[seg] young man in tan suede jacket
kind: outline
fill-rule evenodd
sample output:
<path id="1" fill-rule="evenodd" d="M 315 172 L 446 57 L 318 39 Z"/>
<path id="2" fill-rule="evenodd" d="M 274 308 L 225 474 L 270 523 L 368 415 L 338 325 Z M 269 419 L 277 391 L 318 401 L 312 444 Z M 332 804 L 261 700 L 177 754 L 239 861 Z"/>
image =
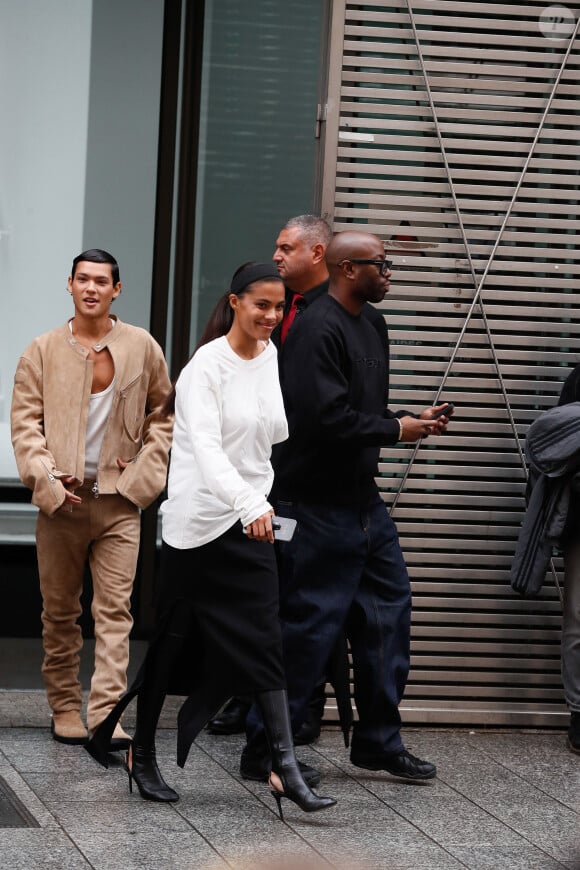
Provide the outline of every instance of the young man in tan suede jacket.
<path id="1" fill-rule="evenodd" d="M 67 286 L 74 302 L 74 316 L 62 326 L 35 339 L 22 354 L 16 371 L 11 412 L 12 442 L 21 480 L 32 490 L 32 502 L 39 507 L 36 535 L 38 564 L 43 606 L 44 679 L 52 715 L 51 729 L 54 739 L 69 744 L 84 744 L 89 737 L 81 716 L 82 693 L 78 674 L 82 635 L 78 621 L 85 563 L 89 561 L 93 586 L 92 612 L 95 624 L 95 659 L 87 710 L 88 729 L 94 730 L 125 691 L 131 626 L 130 601 L 139 547 L 140 509 L 148 506 L 164 489 L 173 422 L 157 414 L 171 388 L 165 359 L 159 345 L 146 330 L 123 323 L 110 312 L 111 304 L 121 291 L 118 263 L 108 252 L 93 248 L 75 257 Z M 129 737 L 119 725 L 111 743 L 112 750 L 127 747 Z"/>

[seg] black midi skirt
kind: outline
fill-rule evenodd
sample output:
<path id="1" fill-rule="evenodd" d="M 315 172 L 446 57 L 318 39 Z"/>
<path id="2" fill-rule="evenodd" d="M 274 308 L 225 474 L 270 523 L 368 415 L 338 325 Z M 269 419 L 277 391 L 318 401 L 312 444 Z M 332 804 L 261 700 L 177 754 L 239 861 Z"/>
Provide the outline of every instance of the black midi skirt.
<path id="1" fill-rule="evenodd" d="M 245 536 L 240 524 L 236 524 L 215 540 L 198 548 L 178 550 L 164 543 L 162 550 L 162 580 L 158 605 L 159 617 L 156 633 L 132 685 L 97 729 L 98 739 L 93 738 L 86 747 L 98 761 L 106 766 L 109 744 L 115 725 L 132 699 L 142 691 L 147 692 L 152 673 L 159 672 L 159 663 L 165 661 L 170 669 L 164 689 L 165 694 L 187 695 L 178 716 L 177 762 L 181 767 L 185 764 L 192 742 L 207 722 L 231 695 L 252 694 L 285 688 L 281 632 L 278 611 L 278 580 L 274 548 L 271 544 L 254 542 Z M 176 644 L 179 650 L 178 659 L 168 656 L 167 647 L 174 649 Z"/>
<path id="2" fill-rule="evenodd" d="M 243 532 L 238 522 L 216 539 L 200 547 L 178 550 L 163 542 L 160 599 L 160 609 L 164 616 L 161 623 L 168 630 L 191 615 L 190 631 L 193 635 L 195 661 L 181 662 L 185 671 L 192 669 L 192 682 L 197 685 L 210 683 L 214 692 L 218 685 L 226 698 L 235 694 L 251 694 L 285 687 L 279 614 L 278 578 L 273 544 L 251 541 Z"/>

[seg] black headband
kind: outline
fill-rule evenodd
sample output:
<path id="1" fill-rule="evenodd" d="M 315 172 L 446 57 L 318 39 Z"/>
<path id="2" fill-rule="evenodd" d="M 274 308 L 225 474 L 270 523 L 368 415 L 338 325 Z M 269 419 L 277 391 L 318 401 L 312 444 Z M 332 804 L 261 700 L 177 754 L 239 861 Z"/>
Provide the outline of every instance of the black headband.
<path id="1" fill-rule="evenodd" d="M 230 291 L 237 295 L 250 284 L 256 281 L 265 279 L 274 280 L 282 280 L 277 271 L 276 266 L 272 263 L 255 263 L 240 270 L 232 279 Z"/>

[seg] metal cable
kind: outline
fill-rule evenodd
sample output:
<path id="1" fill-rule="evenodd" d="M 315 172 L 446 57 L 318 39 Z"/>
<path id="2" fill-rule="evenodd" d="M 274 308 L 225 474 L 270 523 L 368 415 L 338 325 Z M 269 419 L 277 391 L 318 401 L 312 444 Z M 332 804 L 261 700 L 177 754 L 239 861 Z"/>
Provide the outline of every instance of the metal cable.
<path id="1" fill-rule="evenodd" d="M 580 17 L 577 21 L 562 62 L 552 86 L 546 105 L 535 134 L 490 255 L 479 282 L 466 233 L 453 181 L 424 58 L 414 18 L 411 0 L 406 0 L 411 26 L 431 111 L 457 219 L 472 277 L 475 293 L 435 397 L 433 404 L 437 403 L 455 360 L 476 305 L 480 306 L 480 312 L 490 349 L 520 461 L 526 480 L 528 475 L 526 462 L 506 388 L 482 297 L 482 290 L 517 198 L 536 146 L 542 131 L 580 26 Z M 421 445 L 420 440 L 415 445 L 390 507 L 390 513 L 393 515 Z M 563 596 L 553 562 L 550 561 L 551 572 L 561 601 Z"/>

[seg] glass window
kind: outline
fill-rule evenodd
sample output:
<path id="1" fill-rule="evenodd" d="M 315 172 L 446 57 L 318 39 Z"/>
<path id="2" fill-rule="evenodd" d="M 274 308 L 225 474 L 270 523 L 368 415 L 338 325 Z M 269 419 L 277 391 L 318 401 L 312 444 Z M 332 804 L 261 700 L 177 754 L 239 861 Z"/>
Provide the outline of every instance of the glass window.
<path id="1" fill-rule="evenodd" d="M 0 280 L 2 307 L 0 342 L 0 481 L 16 481 L 17 475 L 9 438 L 9 414 L 13 377 L 18 358 L 29 342 L 36 336 L 57 326 L 73 314 L 66 284 L 73 256 L 88 247 L 102 247 L 118 257 L 124 290 L 114 308 L 120 317 L 140 326 L 149 327 L 163 17 L 163 0 L 101 0 L 94 4 L 89 0 L 21 0 L 17 3 L 1 0 L 0 79 L 9 85 L 0 90 Z"/>
<path id="2" fill-rule="evenodd" d="M 321 33 L 324 3 L 304 0 L 282 3 L 277 0 L 206 0 L 202 100 L 191 333 L 191 344 L 199 335 L 214 304 L 227 287 L 234 269 L 246 260 L 270 260 L 278 231 L 289 217 L 312 211 L 314 193 L 316 108 L 321 61 Z"/>

